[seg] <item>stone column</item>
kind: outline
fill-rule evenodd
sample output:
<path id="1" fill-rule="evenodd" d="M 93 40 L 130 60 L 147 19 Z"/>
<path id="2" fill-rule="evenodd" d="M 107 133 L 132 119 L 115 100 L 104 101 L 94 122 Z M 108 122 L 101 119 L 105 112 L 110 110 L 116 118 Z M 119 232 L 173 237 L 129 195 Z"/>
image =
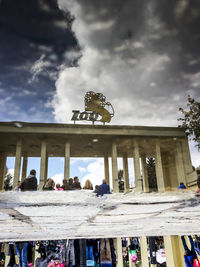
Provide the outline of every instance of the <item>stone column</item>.
<path id="1" fill-rule="evenodd" d="M 48 176 L 48 156 L 46 153 L 46 160 L 45 164 L 46 162 L 45 169 L 45 174 L 44 179 L 44 183 L 46 183 Z"/>
<path id="2" fill-rule="evenodd" d="M 109 186 L 110 181 L 109 183 L 109 162 L 108 155 L 105 155 L 104 158 L 104 174 L 106 181 L 106 182 Z"/>
<path id="3" fill-rule="evenodd" d="M 23 158 L 22 173 L 22 181 L 24 181 L 24 180 L 27 176 L 27 169 L 28 159 L 27 154 L 24 154 Z"/>
<path id="4" fill-rule="evenodd" d="M 112 178 L 113 188 L 113 192 L 119 192 L 118 177 L 118 169 L 117 154 L 117 145 L 113 143 L 112 146 Z"/>
<path id="5" fill-rule="evenodd" d="M 164 152 L 166 153 L 163 155 L 162 156 L 162 165 L 164 179 L 165 189 L 167 191 L 171 190 L 169 191 L 173 190 L 172 189 L 170 177 L 169 161 L 169 153 Z M 174 178 L 175 180 L 175 177 Z"/>
<path id="6" fill-rule="evenodd" d="M 117 256 L 118 262 L 117 263 L 117 267 L 122 267 L 123 266 L 123 262 L 122 247 L 122 243 L 121 238 L 117 238 L 116 242 L 117 244 Z"/>
<path id="7" fill-rule="evenodd" d="M 178 180 L 176 169 L 175 159 L 175 155 L 174 151 L 171 151 L 169 154 L 168 158 L 169 166 L 169 172 L 170 180 L 171 190 L 177 190 Z"/>
<path id="8" fill-rule="evenodd" d="M 147 240 L 146 236 L 142 236 L 141 238 L 140 236 L 140 243 L 141 253 L 142 267 L 149 267 L 148 253 L 147 244 Z"/>
<path id="9" fill-rule="evenodd" d="M 13 187 L 14 189 L 17 185 L 20 177 L 21 159 L 22 143 L 22 141 L 20 140 L 18 140 L 16 147 L 16 156 L 15 160 L 14 175 Z"/>
<path id="10" fill-rule="evenodd" d="M 37 246 L 35 241 L 34 251 L 33 260 L 34 258 L 33 265 L 34 267 L 35 265 L 36 259 L 39 258 L 40 258 L 40 253 L 38 252 L 39 246 L 38 244 Z"/>
<path id="11" fill-rule="evenodd" d="M 156 175 L 158 190 L 158 192 L 164 192 L 165 190 L 164 178 L 162 166 L 161 153 L 160 145 L 160 141 L 158 140 L 156 140 L 155 150 L 156 150 L 155 164 L 156 170 Z"/>
<path id="12" fill-rule="evenodd" d="M 137 140 L 134 140 L 134 167 L 135 179 L 135 183 L 136 191 L 138 192 L 142 192 L 142 182 L 140 169 L 139 152 L 139 148 Z"/>
<path id="13" fill-rule="evenodd" d="M 190 174 L 193 172 L 192 164 L 191 160 L 190 151 L 188 143 L 188 139 L 186 137 L 181 143 L 182 147 L 183 159 L 184 163 L 185 175 Z"/>
<path id="14" fill-rule="evenodd" d="M 147 165 L 146 160 L 146 156 L 142 156 L 141 160 L 142 166 L 143 182 L 143 190 L 145 193 L 149 192 L 149 185 L 148 176 Z"/>
<path id="15" fill-rule="evenodd" d="M 64 174 L 64 179 L 65 179 L 69 180 L 70 176 L 70 143 L 68 142 L 66 142 L 65 147 L 65 159 Z"/>
<path id="16" fill-rule="evenodd" d="M 41 154 L 40 169 L 40 175 L 39 188 L 41 191 L 44 185 L 45 180 L 46 168 L 46 143 L 47 142 L 43 141 L 41 143 Z"/>
<path id="17" fill-rule="evenodd" d="M 129 177 L 128 164 L 128 160 L 126 155 L 124 155 L 123 158 L 123 168 L 124 184 L 124 190 L 125 194 L 127 192 L 129 192 L 130 188 L 129 181 Z"/>
<path id="18" fill-rule="evenodd" d="M 181 143 L 177 141 L 176 143 L 175 154 L 176 169 L 177 173 L 178 181 L 179 183 L 182 182 L 185 184 L 186 184 L 186 179 L 184 169 L 183 158 L 181 146 Z"/>
<path id="19" fill-rule="evenodd" d="M 8 266 L 10 260 L 10 256 L 9 255 L 5 255 L 5 265 L 3 266 Z M 9 250 L 8 249 L 8 251 L 9 251 Z"/>
<path id="20" fill-rule="evenodd" d="M 179 241 L 180 237 L 178 236 L 164 236 L 164 243 L 166 255 L 166 260 L 167 266 L 172 267 L 177 267 L 184 266 L 184 263 L 182 259 L 184 259 L 183 254 L 184 256 L 184 253 L 181 248 L 180 246 L 180 242 Z"/>
<path id="21" fill-rule="evenodd" d="M 5 153 L 1 153 L 0 156 L 0 191 L 4 189 L 4 182 L 6 171 L 6 155 Z"/>

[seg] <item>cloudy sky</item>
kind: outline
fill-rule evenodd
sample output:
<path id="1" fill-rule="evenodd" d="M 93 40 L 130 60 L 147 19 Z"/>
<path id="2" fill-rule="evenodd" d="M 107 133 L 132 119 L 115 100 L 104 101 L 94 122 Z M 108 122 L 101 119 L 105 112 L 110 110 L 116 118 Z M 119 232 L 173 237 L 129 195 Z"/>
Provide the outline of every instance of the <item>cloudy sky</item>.
<path id="1" fill-rule="evenodd" d="M 178 107 L 185 107 L 188 94 L 200 101 L 200 4 L 199 0 L 122 0 L 28 0 L 0 0 L 0 95 L 0 121 L 18 120 L 36 122 L 70 122 L 73 108 L 83 110 L 84 106 L 84 93 L 90 90 L 103 93 L 116 109 L 112 124 L 146 125 L 165 126 L 178 126 L 177 119 L 180 115 Z M 102 161 L 75 161 L 71 172 L 76 173 L 83 177 L 93 173 L 90 164 L 100 164 L 94 168 L 102 168 Z M 193 144 L 191 146 L 193 164 L 196 166 L 200 164 L 199 155 Z M 48 171 L 51 176 L 62 173 L 62 166 L 59 168 L 52 168 Z M 12 168 L 12 158 L 8 162 Z M 61 158 L 59 164 L 64 165 Z M 29 163 L 34 165 L 36 161 Z"/>

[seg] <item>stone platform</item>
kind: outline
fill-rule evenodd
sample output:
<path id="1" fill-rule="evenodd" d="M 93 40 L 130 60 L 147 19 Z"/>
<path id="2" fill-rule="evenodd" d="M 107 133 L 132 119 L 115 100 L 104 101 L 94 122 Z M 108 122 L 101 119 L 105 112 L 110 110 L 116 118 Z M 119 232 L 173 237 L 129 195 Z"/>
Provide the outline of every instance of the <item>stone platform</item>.
<path id="1" fill-rule="evenodd" d="M 196 197 L 192 191 L 180 191 L 172 193 L 132 193 L 124 194 L 116 193 L 97 198 L 91 191 L 81 190 L 82 191 L 48 192 L 8 192 L 0 193 L 0 242 L 34 240 L 89 238 L 116 237 L 151 236 L 170 235 L 177 235 L 200 234 L 200 198 Z"/>

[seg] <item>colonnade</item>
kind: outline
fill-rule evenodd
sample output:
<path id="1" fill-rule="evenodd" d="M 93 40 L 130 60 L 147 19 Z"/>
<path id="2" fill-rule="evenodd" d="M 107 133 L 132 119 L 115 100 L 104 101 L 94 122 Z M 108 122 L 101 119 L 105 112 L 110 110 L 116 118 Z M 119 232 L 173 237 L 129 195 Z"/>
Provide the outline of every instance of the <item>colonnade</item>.
<path id="1" fill-rule="evenodd" d="M 185 266 L 184 257 L 184 251 L 182 243 L 180 236 L 164 236 L 163 239 L 164 239 L 164 243 L 166 258 L 166 263 L 167 267 L 176 267 Z M 149 267 L 148 247 L 147 238 L 146 236 L 139 237 L 139 238 L 141 253 L 141 257 L 142 267 Z M 118 260 L 118 265 L 116 266 L 120 267 L 123 266 L 122 249 L 121 238 L 117 238 L 117 247 L 116 245 L 117 250 Z M 135 265 L 131 260 L 129 256 L 129 267 L 135 267 Z M 155 267 L 158 265 L 156 264 L 151 264 L 151 267 Z M 128 246 L 130 243 L 130 238 L 128 238 Z"/>
<path id="2" fill-rule="evenodd" d="M 162 151 L 161 142 L 158 138 L 153 141 L 154 148 L 151 154 L 155 159 L 155 164 L 158 192 L 163 192 L 167 190 L 171 190 L 179 185 L 180 181 L 186 184 L 187 180 L 187 174 L 192 172 L 192 168 L 189 150 L 187 140 L 183 139 L 175 142 L 174 150 L 169 152 Z M 104 155 L 104 162 L 105 178 L 107 182 L 112 181 L 112 187 L 114 192 L 119 192 L 118 179 L 118 157 L 122 157 L 123 162 L 124 184 L 124 191 L 128 192 L 130 188 L 129 181 L 129 173 L 128 158 L 131 155 L 124 154 L 118 156 L 118 144 L 113 141 L 111 151 Z M 130 175 L 135 177 L 135 188 L 137 192 L 149 192 L 149 185 L 146 159 L 149 155 L 149 151 L 141 153 L 141 146 L 137 139 L 135 138 L 132 143 L 132 154 L 134 169 L 134 175 Z M 23 156 L 22 173 L 22 180 L 24 180 L 27 174 L 28 151 L 24 152 L 23 149 L 23 144 L 21 140 L 18 140 L 16 146 L 13 187 L 16 186 L 20 177 L 21 165 L 21 160 Z M 47 143 L 44 139 L 41 143 L 40 164 L 40 176 L 39 189 L 41 189 L 47 179 L 48 171 L 48 164 Z M 64 178 L 69 180 L 70 174 L 70 141 L 65 142 L 64 155 Z M 0 190 L 3 189 L 6 166 L 6 153 L 0 153 Z M 112 177 L 109 177 L 109 156 L 111 156 Z M 143 152 L 146 149 L 142 149 Z"/>
<path id="3" fill-rule="evenodd" d="M 184 259 L 184 251 L 180 236 L 165 236 L 163 237 L 164 241 L 164 244 L 166 256 L 166 263 L 167 267 L 176 267 L 185 266 Z M 149 263 L 148 248 L 147 238 L 144 236 L 140 237 L 139 236 L 139 240 L 141 252 L 141 257 L 142 267 L 149 267 Z M 114 241 L 115 247 L 117 251 L 117 257 L 118 261 L 117 263 L 117 267 L 122 267 L 123 265 L 122 245 L 121 238 L 115 238 Z M 134 262 L 133 264 L 130 257 L 129 258 L 129 267 L 135 267 L 135 266 Z M 35 259 L 40 256 L 39 255 L 38 253 L 35 249 Z M 8 264 L 9 260 L 9 256 L 6 256 L 6 265 Z M 157 264 L 151 264 L 151 267 L 157 267 Z M 128 245 L 130 245 L 130 238 L 128 238 Z M 188 240 L 186 238 L 186 242 L 188 243 Z"/>

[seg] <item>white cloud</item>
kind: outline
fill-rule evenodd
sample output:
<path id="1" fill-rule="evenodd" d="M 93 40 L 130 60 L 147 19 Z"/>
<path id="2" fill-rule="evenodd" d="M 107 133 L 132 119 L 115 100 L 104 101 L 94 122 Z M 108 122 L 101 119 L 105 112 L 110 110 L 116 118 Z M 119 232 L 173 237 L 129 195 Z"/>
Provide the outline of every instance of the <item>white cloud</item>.
<path id="1" fill-rule="evenodd" d="M 80 164 L 80 162 L 87 163 L 91 162 L 92 160 L 93 162 L 93 158 L 70 158 L 70 163 L 71 165 Z"/>
<path id="2" fill-rule="evenodd" d="M 62 182 L 64 178 L 64 174 L 63 173 L 59 173 L 54 175 L 51 177 L 54 181 L 56 185 L 58 183 L 62 185 L 63 183 Z"/>
<path id="3" fill-rule="evenodd" d="M 36 95 L 36 92 L 30 91 L 24 89 L 22 92 L 22 94 L 26 96 L 29 95 Z"/>
<path id="4" fill-rule="evenodd" d="M 30 83 L 32 83 L 35 79 L 36 81 L 37 76 L 44 70 L 51 65 L 49 61 L 45 60 L 44 61 L 45 55 L 46 54 L 42 54 L 40 58 L 37 60 L 35 62 L 31 68 L 31 72 L 32 76 L 28 81 Z"/>
<path id="5" fill-rule="evenodd" d="M 103 22 L 97 22 L 90 24 L 89 28 L 90 30 L 94 30 L 98 31 L 101 30 L 99 31 L 105 30 L 109 28 L 114 24 L 114 20 L 109 20 L 111 21 Z"/>
<path id="6" fill-rule="evenodd" d="M 104 20 L 97 14 L 92 12 L 95 8 L 92 3 L 89 7 L 78 1 L 70 1 L 58 0 L 59 8 L 70 11 L 75 17 L 72 27 L 75 34 L 82 49 L 82 56 L 79 60 L 78 67 L 66 68 L 62 69 L 56 82 L 56 93 L 51 104 L 54 110 L 55 119 L 59 122 L 70 122 L 73 109 L 84 110 L 84 95 L 87 91 L 91 90 L 105 94 L 107 98 L 113 105 L 115 109 L 115 116 L 111 123 L 120 124 L 170 126 L 177 126 L 178 109 L 181 104 L 185 102 L 187 94 L 183 89 L 182 84 L 172 89 L 169 83 L 169 66 L 172 62 L 171 56 L 166 52 L 162 53 L 146 48 L 146 44 L 147 40 L 143 39 L 149 37 L 148 32 L 144 36 L 129 40 L 122 37 L 122 32 L 130 31 L 134 30 L 127 24 L 126 16 L 127 11 L 131 18 L 129 12 L 131 1 L 124 5 L 120 17 L 125 23 L 119 23 L 118 18 L 112 17 L 112 13 L 108 4 L 107 10 L 108 16 Z M 146 29 L 151 34 L 154 32 L 161 34 L 164 27 L 157 17 L 153 16 L 153 7 L 149 4 L 146 11 Z M 139 57 L 135 50 L 143 48 L 143 52 Z M 172 104 L 175 108 L 175 112 L 167 108 Z M 100 25 L 101 32 L 91 25 Z M 174 94 L 179 95 L 179 99 L 173 97 Z M 106 7 L 100 4 L 99 10 Z M 69 52 L 70 59 L 74 53 Z"/>
<path id="7" fill-rule="evenodd" d="M 86 168 L 84 168 L 87 173 L 83 176 L 81 183 L 82 187 L 84 186 L 86 180 L 89 179 L 92 183 L 94 188 L 96 184 L 97 185 L 100 185 L 105 177 L 104 170 L 104 159 L 102 158 L 95 159 L 93 158 L 89 160 L 93 162 L 88 162 L 84 161 L 85 167 Z M 134 182 L 134 177 L 133 162 L 133 158 L 128 158 L 128 162 L 129 174 L 130 185 L 133 186 Z M 110 184 L 111 189 L 112 187 L 112 169 L 111 158 L 109 158 L 109 170 Z M 123 169 L 123 165 L 122 158 L 118 158 L 118 170 Z M 79 163 L 80 165 L 81 160 L 80 158 Z"/>
<path id="8" fill-rule="evenodd" d="M 86 172 L 86 168 L 79 166 L 78 168 L 81 173 Z"/>
<path id="9" fill-rule="evenodd" d="M 92 182 L 93 186 L 94 189 L 95 185 L 100 185 L 102 183 L 102 179 L 104 179 L 104 162 L 102 158 L 100 159 L 93 159 L 93 162 L 89 163 L 86 168 L 87 173 L 83 178 L 81 182 L 82 188 L 84 185 L 86 180 L 88 179 Z"/>
<path id="10" fill-rule="evenodd" d="M 76 60 L 82 56 L 80 55 L 82 55 L 80 51 L 74 50 L 70 50 L 65 53 L 65 56 L 70 62 L 74 62 L 72 61 Z"/>

